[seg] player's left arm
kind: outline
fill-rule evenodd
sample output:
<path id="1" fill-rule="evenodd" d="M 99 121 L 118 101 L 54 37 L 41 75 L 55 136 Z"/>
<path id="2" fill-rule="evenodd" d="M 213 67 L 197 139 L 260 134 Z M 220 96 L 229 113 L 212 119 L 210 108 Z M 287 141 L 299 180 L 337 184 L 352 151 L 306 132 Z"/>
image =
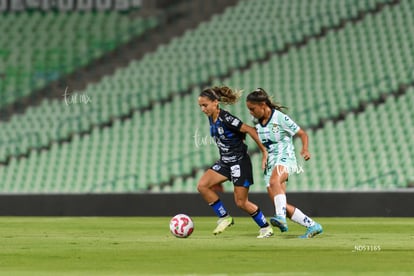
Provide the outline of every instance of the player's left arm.
<path id="1" fill-rule="evenodd" d="M 240 128 L 240 132 L 246 133 L 255 141 L 262 153 L 262 168 L 263 170 L 267 167 L 266 166 L 268 155 L 266 148 L 261 142 L 261 141 L 257 133 L 256 129 L 244 123 L 243 123 Z"/>
<path id="2" fill-rule="evenodd" d="M 301 138 L 302 145 L 301 156 L 307 161 L 309 160 L 311 156 L 308 150 L 308 136 L 306 132 L 301 128 L 299 128 L 295 135 L 299 136 L 300 140 Z"/>

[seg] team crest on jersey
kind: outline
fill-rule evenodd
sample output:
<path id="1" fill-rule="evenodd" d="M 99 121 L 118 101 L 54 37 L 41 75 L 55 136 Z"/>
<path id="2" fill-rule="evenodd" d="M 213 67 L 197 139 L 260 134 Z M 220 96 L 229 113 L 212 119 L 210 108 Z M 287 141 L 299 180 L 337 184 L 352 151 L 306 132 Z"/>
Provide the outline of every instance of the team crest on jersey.
<path id="1" fill-rule="evenodd" d="M 222 127 L 218 127 L 218 132 L 220 135 L 224 134 L 224 129 Z"/>
<path id="2" fill-rule="evenodd" d="M 272 123 L 272 132 L 275 132 L 273 133 L 277 132 L 278 126 L 276 123 Z"/>

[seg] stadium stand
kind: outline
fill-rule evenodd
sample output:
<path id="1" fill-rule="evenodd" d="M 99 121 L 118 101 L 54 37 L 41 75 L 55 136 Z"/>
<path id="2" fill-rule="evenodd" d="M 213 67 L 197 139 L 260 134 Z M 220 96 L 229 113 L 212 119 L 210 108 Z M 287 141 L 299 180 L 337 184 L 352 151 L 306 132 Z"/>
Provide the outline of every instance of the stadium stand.
<path id="1" fill-rule="evenodd" d="M 95 85 L 91 85 L 83 91 L 71 91 L 67 93 L 88 95 L 94 99 L 94 108 L 86 107 L 81 105 L 73 106 L 70 110 L 64 108 L 66 102 L 60 101 L 50 104 L 45 101 L 38 110 L 38 115 L 32 114 L 28 116 L 41 124 L 46 120 L 52 121 L 50 129 L 52 133 L 47 135 L 41 144 L 32 144 L 31 147 L 42 147 L 57 139 L 66 139 L 70 133 L 83 132 L 97 124 L 107 122 L 113 117 L 123 116 L 135 109 L 144 107 L 152 101 L 163 100 L 186 87 L 206 82 L 208 78 L 229 70 L 224 66 L 229 66 L 226 60 L 227 54 L 222 56 L 215 54 L 221 52 L 226 53 L 234 48 L 239 55 L 239 62 L 243 63 L 247 62 L 246 57 L 250 54 L 246 50 L 252 49 L 251 45 L 244 45 L 235 40 L 233 29 L 239 24 L 238 18 L 248 18 L 248 8 L 242 13 L 236 10 L 243 11 L 244 5 L 251 5 L 250 1 L 239 5 L 222 15 L 223 19 L 217 21 L 218 16 L 212 18 L 211 22 L 203 25 L 193 31 L 188 31 L 184 36 L 174 40 L 166 46 L 159 47 L 155 53 L 146 56 L 138 62 L 132 61 L 129 67 L 116 71 L 113 76 L 104 78 L 101 82 Z M 251 29 L 246 27 L 241 34 L 258 33 L 256 45 L 261 45 L 260 38 L 264 38 L 269 35 L 267 30 L 261 31 L 261 24 L 257 24 Z M 16 132 L 11 136 L 5 137 L 3 141 L 11 141 L 23 137 L 27 137 L 26 128 L 20 129 L 17 125 L 9 124 L 10 128 Z M 288 32 L 298 24 L 302 26 L 302 22 L 283 22 L 292 17 L 287 12 L 281 15 L 280 24 L 282 29 Z M 274 8 L 271 2 L 263 0 L 263 5 L 258 6 L 265 12 L 269 12 L 268 16 L 263 17 L 263 23 L 267 22 Z M 195 57 L 197 53 L 211 53 L 205 56 L 208 64 L 188 58 L 193 51 Z M 27 152 L 27 147 L 18 147 L 7 150 L 10 155 L 19 155 Z M 210 48 L 216 44 L 208 42 L 223 39 L 225 46 L 219 51 Z M 303 9 L 302 2 L 291 2 L 295 5 L 287 9 L 296 11 L 298 16 Z M 233 26 L 224 25 L 220 32 L 217 32 L 216 21 L 235 22 Z M 342 10 L 342 6 L 333 6 L 331 12 L 325 15 L 329 17 Z M 52 114 L 53 119 L 56 119 L 56 113 L 48 109 L 57 108 L 59 120 L 48 120 L 44 114 Z M 317 7 L 315 13 L 308 15 L 308 20 L 315 18 L 322 20 L 324 16 L 319 16 Z M 42 135 L 38 132 L 44 132 L 43 127 L 39 126 L 36 132 L 36 127 L 32 127 L 33 131 L 29 135 Z M 292 42 L 289 37 L 281 37 L 282 45 Z M 151 91 L 151 93 L 144 93 L 140 91 Z M 277 48 L 273 51 L 282 50 L 282 48 Z M 93 96 L 99 92 L 99 97 Z M 258 59 L 257 55 L 251 59 Z M 211 71 L 202 71 L 206 68 Z M 203 43 L 198 42 L 203 38 Z M 63 128 L 61 122 L 65 122 Z M 176 68 L 183 68 L 177 71 Z M 61 91 L 62 96 L 65 91 Z M 10 144 L 10 148 L 15 146 Z"/>
<path id="2" fill-rule="evenodd" d="M 413 45 L 413 18 L 414 7 L 410 1 L 277 1 L 243 1 L 164 45 L 149 54 L 82 90 L 68 92 L 67 98 L 56 100 L 45 99 L 41 105 L 30 108 L 23 114 L 13 116 L 9 122 L 1 122 L 0 177 L 4 181 L 0 189 L 2 193 L 63 193 L 194 192 L 197 180 L 205 168 L 218 157 L 217 149 L 208 138 L 208 121 L 197 107 L 196 99 L 202 86 L 224 83 L 248 91 L 260 86 L 276 94 L 276 100 L 292 108 L 287 111 L 295 120 L 309 131 L 314 156 L 311 162 L 304 164 L 304 172 L 289 183 L 291 190 L 351 190 L 393 189 L 407 186 L 413 175 L 411 158 L 414 154 L 406 126 L 412 124 L 413 114 L 408 103 L 413 101 L 413 88 L 408 88 L 396 96 L 402 85 L 411 86 L 414 80 Z M 250 116 L 242 101 L 231 109 L 248 123 Z M 87 96 L 92 100 L 90 104 L 69 101 Z M 260 171 L 255 168 L 255 182 L 261 183 Z M 253 191 L 264 191 L 263 185 L 253 185 Z M 253 164 L 259 164 L 260 156 L 253 153 Z M 393 128 L 377 128 L 383 124 L 393 124 Z M 380 145 L 391 145 L 387 150 L 381 151 Z M 399 118 L 403 118 L 407 124 L 399 124 Z M 248 140 L 250 148 L 254 152 L 254 144 Z M 376 137 L 387 137 L 381 141 Z"/>
<path id="3" fill-rule="evenodd" d="M 0 17 L 0 31 L 2 35 L 0 47 L 1 65 L 0 69 L 4 76 L 0 84 L 2 101 L 0 107 L 10 104 L 22 97 L 29 95 L 33 89 L 42 89 L 47 83 L 57 79 L 63 75 L 68 74 L 100 57 L 106 52 L 114 50 L 117 46 L 127 43 L 131 38 L 143 34 L 147 29 L 155 27 L 158 23 L 156 17 L 148 18 L 132 17 L 115 11 L 79 13 L 59 13 L 55 12 L 43 13 L 39 11 L 12 13 L 6 13 Z"/>

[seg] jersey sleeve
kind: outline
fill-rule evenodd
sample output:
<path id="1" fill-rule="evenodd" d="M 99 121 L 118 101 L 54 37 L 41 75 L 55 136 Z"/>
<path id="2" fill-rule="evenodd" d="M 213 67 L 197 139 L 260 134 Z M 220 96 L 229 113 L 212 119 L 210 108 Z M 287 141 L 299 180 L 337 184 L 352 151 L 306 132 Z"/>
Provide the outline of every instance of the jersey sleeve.
<path id="1" fill-rule="evenodd" d="M 292 136 L 294 136 L 300 129 L 300 128 L 288 115 L 281 113 L 280 114 L 278 122 L 280 126 Z"/>
<path id="2" fill-rule="evenodd" d="M 239 131 L 243 123 L 238 117 L 234 116 L 231 114 L 227 112 L 226 112 L 223 117 L 223 121 L 229 128 L 234 130 Z"/>

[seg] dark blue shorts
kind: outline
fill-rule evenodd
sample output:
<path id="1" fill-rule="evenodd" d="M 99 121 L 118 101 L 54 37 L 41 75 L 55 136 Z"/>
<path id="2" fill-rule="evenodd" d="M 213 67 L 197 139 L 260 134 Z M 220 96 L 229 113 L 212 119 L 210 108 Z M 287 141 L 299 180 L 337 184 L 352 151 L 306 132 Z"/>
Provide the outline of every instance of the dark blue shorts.
<path id="1" fill-rule="evenodd" d="M 221 161 L 223 160 L 218 160 L 214 165 L 209 168 L 224 176 L 230 181 L 232 182 L 234 186 L 240 186 L 244 187 L 249 188 L 249 186 L 254 184 L 253 179 L 253 174 L 251 161 L 250 156 L 246 154 L 243 158 L 233 163 L 228 163 Z"/>

